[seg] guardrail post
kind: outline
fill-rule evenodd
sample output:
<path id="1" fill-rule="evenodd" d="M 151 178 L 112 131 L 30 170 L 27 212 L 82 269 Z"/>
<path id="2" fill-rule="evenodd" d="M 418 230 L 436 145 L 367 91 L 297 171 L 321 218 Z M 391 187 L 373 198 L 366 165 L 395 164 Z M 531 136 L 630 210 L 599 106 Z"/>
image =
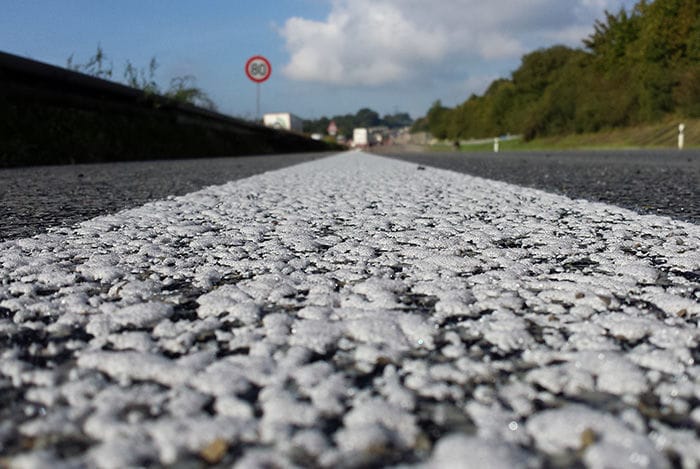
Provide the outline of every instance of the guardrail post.
<path id="1" fill-rule="evenodd" d="M 678 142 L 678 146 L 679 150 L 682 150 L 684 146 L 684 130 L 685 126 L 682 122 L 677 129 L 679 129 Z"/>

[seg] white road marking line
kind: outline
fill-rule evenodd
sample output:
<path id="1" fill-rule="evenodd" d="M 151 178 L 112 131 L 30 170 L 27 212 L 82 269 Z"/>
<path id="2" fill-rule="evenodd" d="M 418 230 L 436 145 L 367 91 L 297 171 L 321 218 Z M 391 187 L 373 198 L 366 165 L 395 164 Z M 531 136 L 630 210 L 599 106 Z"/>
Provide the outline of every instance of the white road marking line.
<path id="1" fill-rule="evenodd" d="M 698 347 L 700 226 L 490 181 L 359 153 L 348 153 L 218 186 L 84 222 L 79 227 L 0 244 L 0 389 L 17 399 L 0 404 L 0 450 L 17 466 L 68 463 L 121 467 L 158 461 L 164 465 L 191 458 L 255 465 L 267 462 L 331 467 L 427 460 L 438 465 L 470 453 L 484 466 L 559 463 L 667 465 L 665 451 L 674 453 L 690 466 L 700 464 L 696 431 L 700 424 Z"/>

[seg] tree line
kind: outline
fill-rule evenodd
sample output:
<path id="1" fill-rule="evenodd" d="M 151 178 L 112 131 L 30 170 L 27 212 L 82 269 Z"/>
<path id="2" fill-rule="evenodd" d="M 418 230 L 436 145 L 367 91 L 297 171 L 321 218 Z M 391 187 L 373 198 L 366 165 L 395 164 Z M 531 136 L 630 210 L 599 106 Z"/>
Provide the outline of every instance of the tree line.
<path id="1" fill-rule="evenodd" d="M 606 12 L 604 18 L 595 23 L 593 33 L 583 41 L 583 48 L 571 48 L 560 45 L 538 50 L 523 56 L 520 66 L 509 78 L 493 81 L 482 96 L 473 95 L 463 103 L 453 108 L 446 107 L 439 101 L 435 102 L 425 117 L 416 122 L 413 131 L 427 130 L 436 138 L 453 140 L 490 137 L 506 134 L 521 134 L 528 140 L 540 136 L 570 133 L 582 133 L 657 121 L 669 115 L 700 117 L 700 3 L 696 0 L 640 0 L 630 11 L 623 9 L 616 13 Z"/>
<path id="2" fill-rule="evenodd" d="M 327 117 L 303 121 L 303 130 L 307 133 L 316 133 L 325 134 L 331 121 L 335 122 L 338 129 L 338 134 L 348 137 L 352 136 L 354 128 L 385 126 L 389 128 L 395 128 L 408 127 L 412 125 L 414 121 L 408 113 L 400 112 L 382 117 L 374 110 L 367 108 L 362 108 L 356 114 L 337 115 L 331 118 Z"/>

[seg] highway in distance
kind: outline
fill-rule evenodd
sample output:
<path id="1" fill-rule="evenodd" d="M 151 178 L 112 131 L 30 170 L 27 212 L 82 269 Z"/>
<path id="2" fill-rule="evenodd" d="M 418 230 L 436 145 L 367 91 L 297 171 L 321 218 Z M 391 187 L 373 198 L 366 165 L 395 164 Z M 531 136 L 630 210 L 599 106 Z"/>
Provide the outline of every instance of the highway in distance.
<path id="1" fill-rule="evenodd" d="M 697 161 L 672 160 L 639 172 L 651 194 L 678 175 L 680 197 L 696 197 L 644 208 L 652 197 L 623 190 L 620 204 L 660 214 L 642 214 L 616 205 L 559 194 L 462 173 L 469 166 L 487 168 L 476 156 L 406 156 L 399 159 L 348 151 L 226 182 L 202 178 L 179 196 L 153 190 L 142 200 L 97 207 L 110 212 L 73 224 L 31 222 L 32 232 L 13 233 L 0 245 L 0 467 L 201 467 L 444 467 L 457 461 L 480 467 L 698 467 L 700 463 L 700 232 L 697 217 L 697 189 L 683 177 L 697 171 Z M 593 186 L 584 170 L 554 170 L 560 163 L 531 169 L 526 163 L 505 163 L 525 178 L 527 171 L 563 178 L 561 188 Z M 71 189 L 47 185 L 42 191 L 70 200 Z M 602 186 L 627 183 L 634 188 L 633 177 L 616 174 Z M 156 187 L 157 170 L 137 183 L 145 189 Z M 76 210 L 73 202 L 50 216 Z M 625 167 L 609 162 L 608 175 Z M 112 195 L 105 175 L 102 195 Z"/>

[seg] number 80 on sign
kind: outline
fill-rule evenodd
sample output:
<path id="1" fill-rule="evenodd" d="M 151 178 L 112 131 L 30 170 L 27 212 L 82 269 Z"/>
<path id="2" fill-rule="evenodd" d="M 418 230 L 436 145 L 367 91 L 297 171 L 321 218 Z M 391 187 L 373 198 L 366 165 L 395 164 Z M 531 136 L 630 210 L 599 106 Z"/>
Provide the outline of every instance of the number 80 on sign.
<path id="1" fill-rule="evenodd" d="M 245 71 L 249 79 L 257 83 L 261 83 L 269 79 L 272 69 L 269 61 L 264 56 L 253 56 L 246 62 Z"/>

